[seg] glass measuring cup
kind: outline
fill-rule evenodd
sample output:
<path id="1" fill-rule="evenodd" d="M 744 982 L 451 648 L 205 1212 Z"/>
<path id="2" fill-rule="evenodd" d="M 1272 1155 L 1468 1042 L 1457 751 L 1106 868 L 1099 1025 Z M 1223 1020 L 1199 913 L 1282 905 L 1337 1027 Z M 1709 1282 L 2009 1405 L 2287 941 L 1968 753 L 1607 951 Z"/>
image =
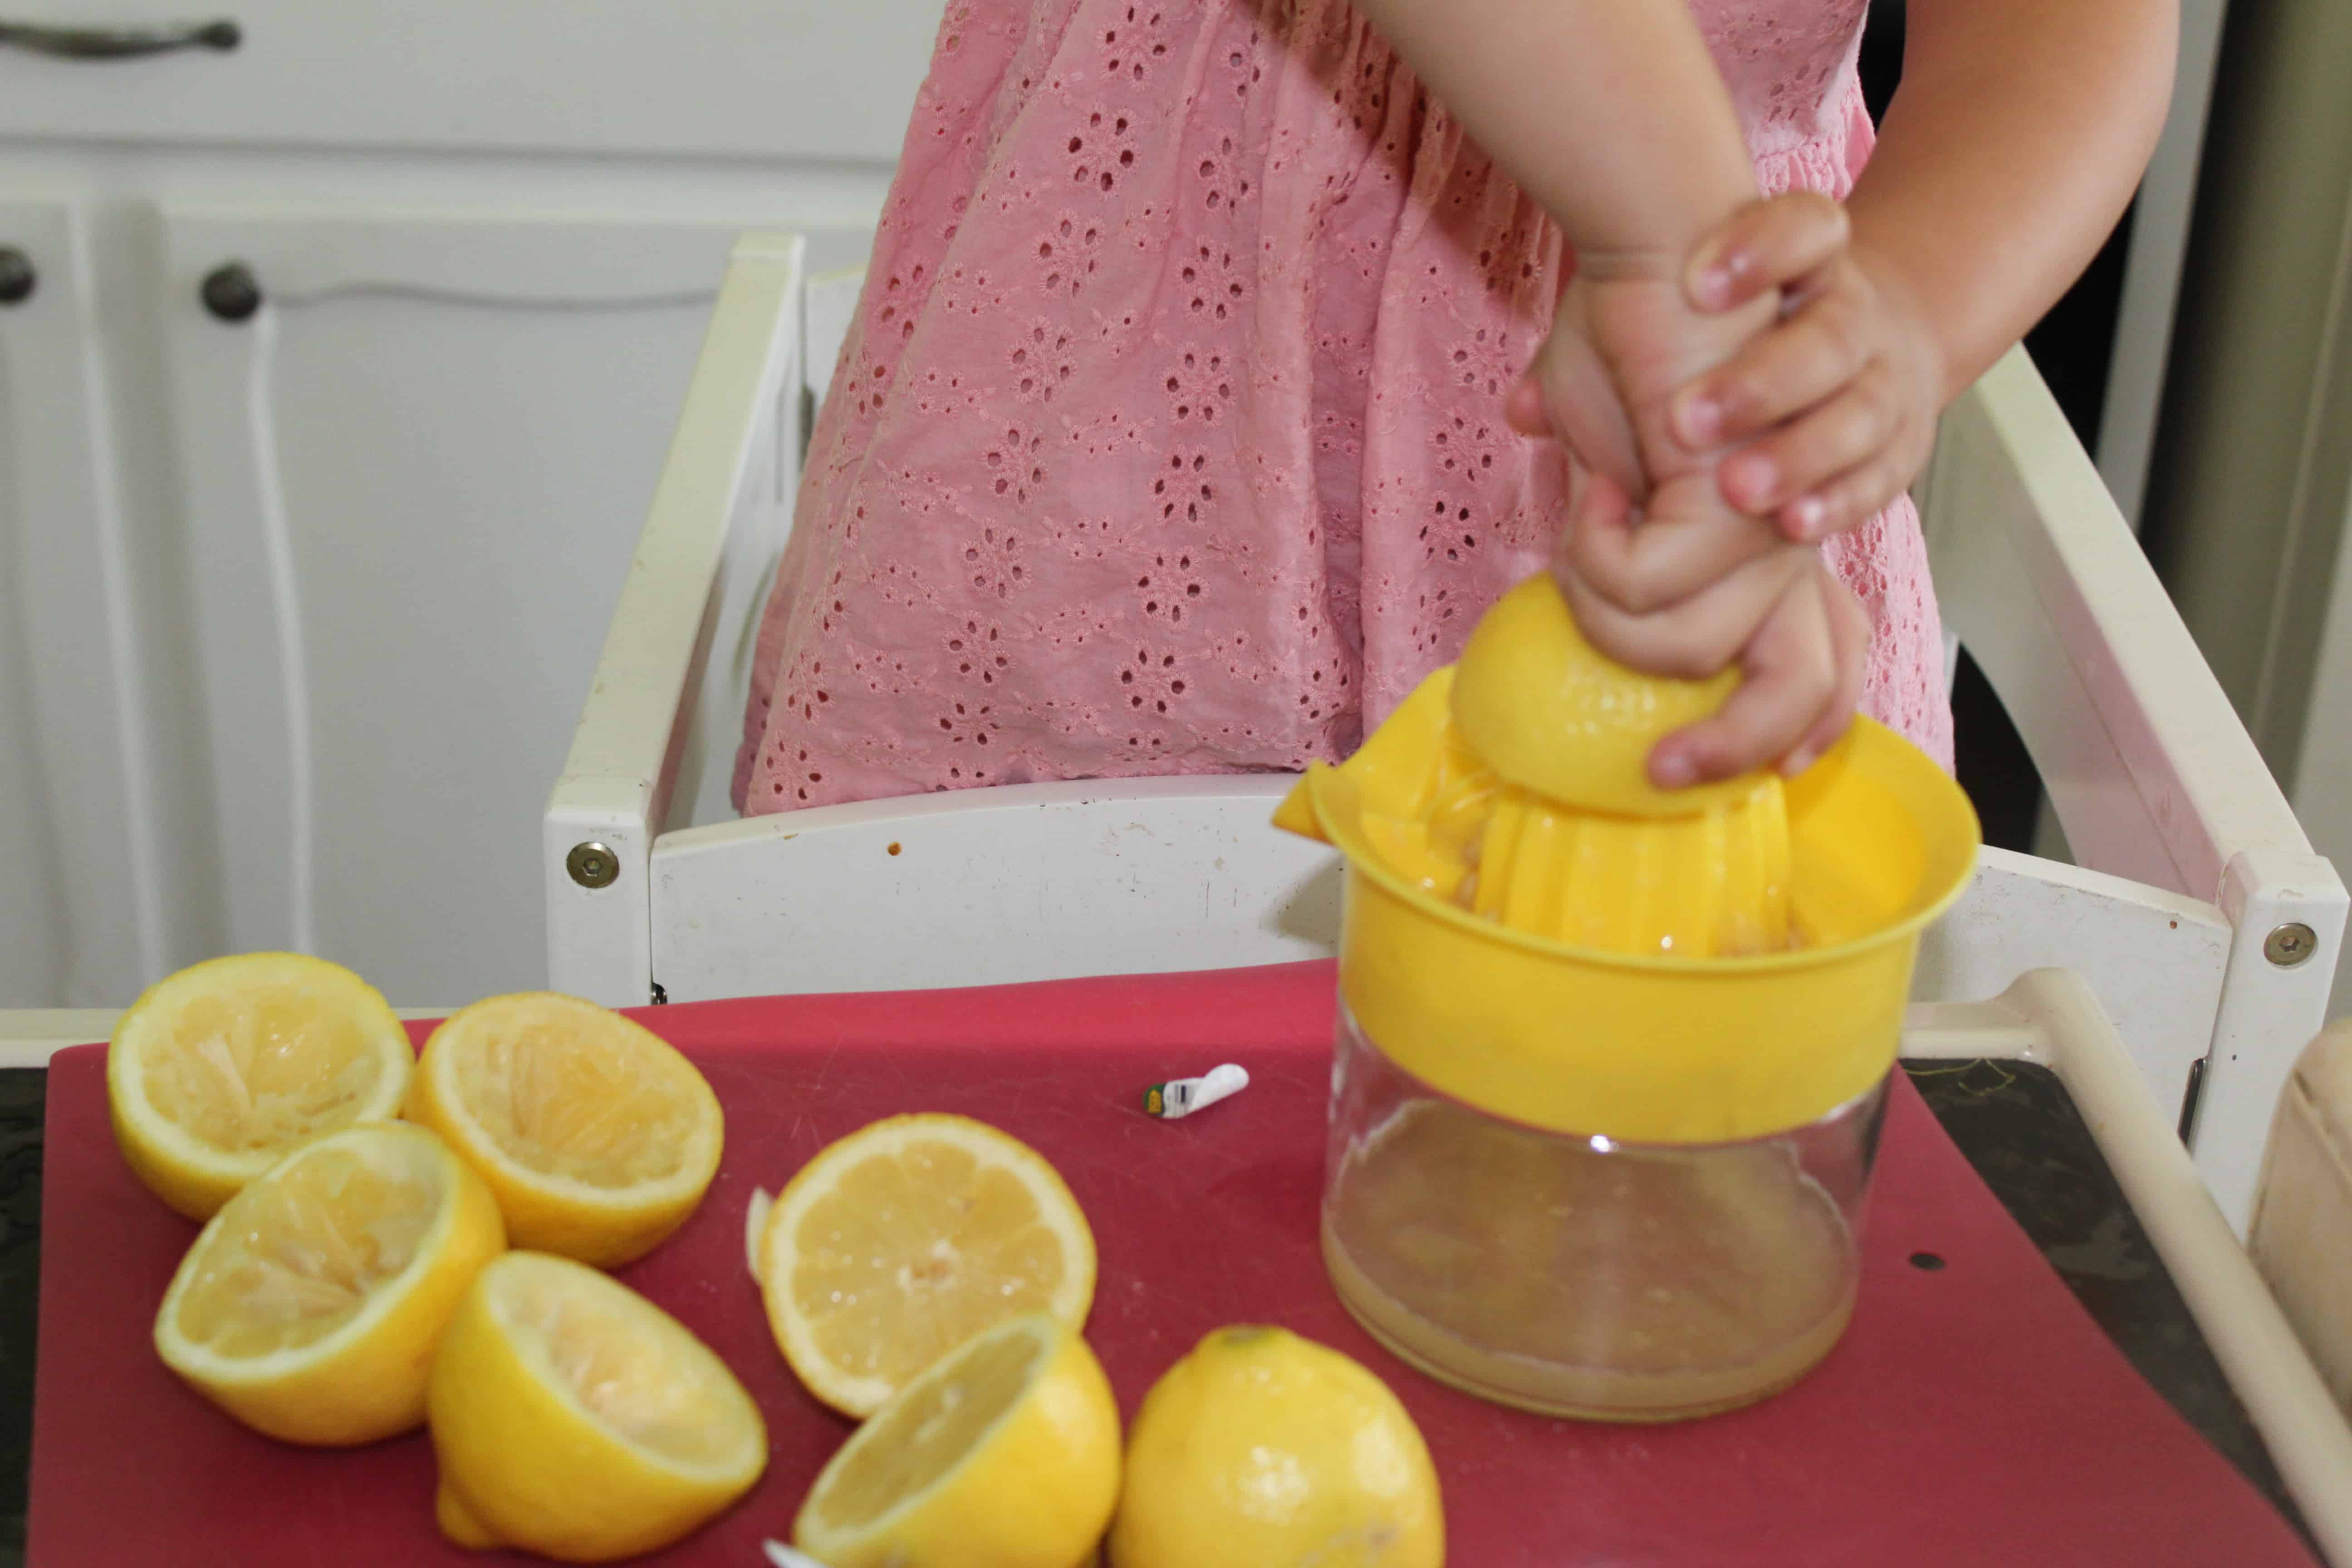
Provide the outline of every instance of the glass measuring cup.
<path id="1" fill-rule="evenodd" d="M 1322 1226 L 1325 1261 L 1343 1304 L 1377 1340 L 1418 1369 L 1475 1395 L 1552 1415 L 1617 1421 L 1668 1421 L 1714 1414 L 1767 1398 L 1810 1373 L 1843 1335 L 1854 1304 L 1860 1229 L 1885 1102 L 1885 1080 L 1811 1122 L 1769 1136 L 1717 1143 L 1628 1143 L 1527 1126 L 1450 1098 L 1396 1065 L 1369 1038 L 1343 1003 L 1338 1023 Z"/>

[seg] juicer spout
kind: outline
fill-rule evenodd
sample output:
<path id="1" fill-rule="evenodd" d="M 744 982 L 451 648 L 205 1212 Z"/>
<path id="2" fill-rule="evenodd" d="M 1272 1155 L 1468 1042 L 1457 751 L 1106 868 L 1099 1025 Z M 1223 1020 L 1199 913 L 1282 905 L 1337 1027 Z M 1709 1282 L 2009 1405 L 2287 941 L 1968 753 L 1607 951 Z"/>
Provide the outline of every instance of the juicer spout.
<path id="1" fill-rule="evenodd" d="M 1321 764 L 1313 764 L 1307 776 L 1302 778 L 1286 796 L 1274 815 L 1273 825 L 1277 828 L 1317 842 L 1329 844 L 1333 841 L 1323 829 L 1313 803 L 1310 783 L 1313 768 Z"/>

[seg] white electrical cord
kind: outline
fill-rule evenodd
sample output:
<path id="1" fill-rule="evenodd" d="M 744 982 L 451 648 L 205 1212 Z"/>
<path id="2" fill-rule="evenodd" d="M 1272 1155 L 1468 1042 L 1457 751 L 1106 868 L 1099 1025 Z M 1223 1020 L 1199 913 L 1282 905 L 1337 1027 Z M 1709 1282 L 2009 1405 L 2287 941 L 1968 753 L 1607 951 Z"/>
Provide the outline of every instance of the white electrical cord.
<path id="1" fill-rule="evenodd" d="M 254 335 L 248 358 L 247 398 L 257 502 L 278 651 L 281 695 L 285 710 L 289 795 L 288 816 L 289 894 L 289 929 L 291 948 L 305 954 L 317 952 L 314 910 L 314 777 L 307 665 L 299 608 L 299 582 L 279 471 L 271 395 L 271 367 L 275 360 L 278 332 L 275 311 L 265 309 L 255 313 L 249 327 Z"/>
<path id="2" fill-rule="evenodd" d="M 289 799 L 287 823 L 289 863 L 289 943 L 297 952 L 316 953 L 315 777 L 309 685 L 297 569 L 275 436 L 271 373 L 278 345 L 278 311 L 348 298 L 374 297 L 447 305 L 559 310 L 666 308 L 709 304 L 716 296 L 708 290 L 603 299 L 544 300 L 391 284 L 356 283 L 301 293 L 271 293 L 245 328 L 252 333 L 247 362 L 247 397 L 256 499 L 279 661 L 280 694 L 285 711 Z"/>

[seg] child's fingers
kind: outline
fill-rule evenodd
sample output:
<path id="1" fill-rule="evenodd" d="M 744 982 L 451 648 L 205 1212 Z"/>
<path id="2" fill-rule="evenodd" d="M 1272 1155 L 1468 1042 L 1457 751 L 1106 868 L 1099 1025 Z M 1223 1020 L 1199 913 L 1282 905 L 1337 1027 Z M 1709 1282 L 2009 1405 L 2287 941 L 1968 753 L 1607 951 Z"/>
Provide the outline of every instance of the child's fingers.
<path id="1" fill-rule="evenodd" d="M 1721 311 L 1740 305 L 1774 287 L 1790 288 L 1843 251 L 1850 233 L 1843 205 L 1826 196 L 1809 191 L 1790 193 L 1745 205 L 1698 245 L 1685 271 L 1685 289 L 1693 305 L 1703 311 Z"/>
<path id="2" fill-rule="evenodd" d="M 1791 777 L 1803 772 L 1841 739 L 1852 724 L 1862 696 L 1873 627 L 1867 613 L 1845 584 L 1834 580 L 1824 566 L 1820 573 L 1820 592 L 1827 616 L 1838 684 L 1820 720 L 1780 764 L 1782 772 Z"/>
<path id="3" fill-rule="evenodd" d="M 1716 715 L 1665 737 L 1654 751 L 1649 764 L 1650 777 L 1663 789 L 1729 778 L 1787 756 L 1820 721 L 1839 689 L 1836 652 L 1820 595 L 1809 578 L 1800 577 L 1773 606 L 1742 655 L 1744 680 Z"/>
<path id="4" fill-rule="evenodd" d="M 1544 408 L 1541 388 L 1532 368 L 1513 385 L 1506 399 L 1504 413 L 1507 424 L 1519 435 L 1535 438 L 1551 438 L 1556 437 Z"/>
<path id="5" fill-rule="evenodd" d="M 1859 289 L 1836 285 L 1826 289 L 1774 329 L 1759 333 L 1727 362 L 1677 392 L 1670 413 L 1675 438 L 1690 451 L 1702 452 L 1742 441 L 1817 405 L 1853 382 L 1872 362 L 1870 336 Z M 1842 281 L 1853 275 L 1847 268 L 1837 275 Z"/>
<path id="6" fill-rule="evenodd" d="M 1717 469 L 1723 498 L 1743 511 L 1765 516 L 1870 461 L 1887 447 L 1901 419 L 1886 377 L 1874 364 L 1863 377 L 1778 429 L 1723 458 Z"/>
<path id="7" fill-rule="evenodd" d="M 1639 498 L 1648 487 L 1633 429 L 1618 389 L 1593 342 L 1576 331 L 1554 329 L 1539 349 L 1528 376 L 1537 384 L 1543 417 L 1540 434 L 1550 433 L 1564 442 L 1590 469 L 1611 477 L 1628 495 Z"/>
<path id="8" fill-rule="evenodd" d="M 1593 593 L 1620 610 L 1638 616 L 1660 612 L 1700 592 L 1752 560 L 1786 546 L 1770 529 L 1718 504 L 1705 474 L 1672 480 L 1652 493 L 1647 508 L 1637 519 L 1615 486 L 1587 485 L 1572 504 L 1556 548 L 1565 573 L 1580 579 Z M 1703 500 L 1696 508 L 1683 502 L 1696 489 Z"/>
<path id="9" fill-rule="evenodd" d="M 1897 447 L 1885 447 L 1866 461 L 1780 508 L 1774 521 L 1783 535 L 1793 542 L 1814 542 L 1864 524 L 1903 495 L 1917 470 L 1918 459 L 1899 456 Z"/>
<path id="10" fill-rule="evenodd" d="M 1706 589 L 1665 610 L 1645 615 L 1630 614 L 1602 598 L 1570 570 L 1558 571 L 1563 592 L 1580 629 L 1598 650 L 1630 668 L 1683 679 L 1704 679 L 1717 674 L 1738 658 L 1777 603 L 1809 567 L 1811 552 L 1783 543 L 1730 573 Z"/>

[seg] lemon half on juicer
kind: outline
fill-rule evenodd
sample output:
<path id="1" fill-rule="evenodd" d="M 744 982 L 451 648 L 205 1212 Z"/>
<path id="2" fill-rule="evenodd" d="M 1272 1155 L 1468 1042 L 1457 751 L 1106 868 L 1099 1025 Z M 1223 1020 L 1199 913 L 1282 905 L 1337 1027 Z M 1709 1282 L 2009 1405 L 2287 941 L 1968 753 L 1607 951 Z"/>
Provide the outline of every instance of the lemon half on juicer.
<path id="1" fill-rule="evenodd" d="M 1585 639 L 1549 575 L 1538 575 L 1507 593 L 1475 628 L 1458 664 L 1433 676 L 1366 743 L 1350 767 L 1381 770 L 1407 786 L 1396 810 L 1366 824 L 1386 858 L 1439 896 L 1513 930 L 1588 949 L 1706 958 L 1782 951 L 1791 944 L 1789 813 L 1781 778 L 1768 771 L 1671 792 L 1648 782 L 1647 757 L 1664 735 L 1711 715 L 1738 686 L 1736 669 L 1699 682 L 1641 675 L 1606 658 Z"/>

